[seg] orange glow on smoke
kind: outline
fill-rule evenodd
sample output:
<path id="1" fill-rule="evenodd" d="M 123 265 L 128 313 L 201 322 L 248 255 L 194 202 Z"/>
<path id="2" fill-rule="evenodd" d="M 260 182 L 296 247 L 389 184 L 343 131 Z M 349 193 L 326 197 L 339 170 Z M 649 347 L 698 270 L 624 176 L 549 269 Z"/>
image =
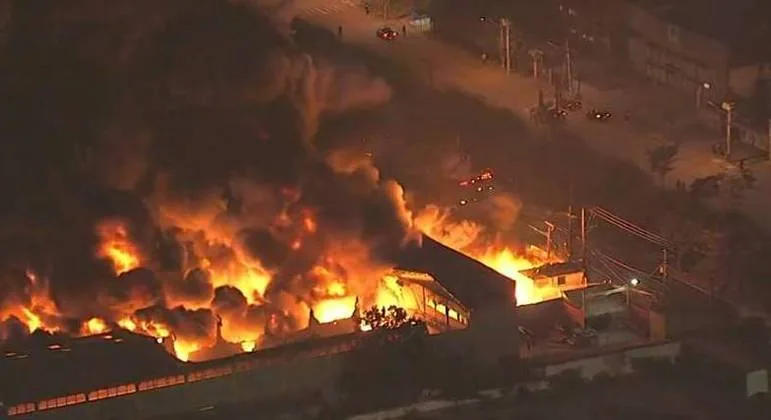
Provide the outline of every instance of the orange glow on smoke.
<path id="1" fill-rule="evenodd" d="M 98 249 L 98 255 L 109 260 L 112 264 L 116 274 L 119 275 L 136 268 L 141 265 L 141 259 L 137 248 L 131 240 L 126 226 L 123 222 L 116 220 L 107 220 L 97 226 L 97 231 L 100 241 Z"/>

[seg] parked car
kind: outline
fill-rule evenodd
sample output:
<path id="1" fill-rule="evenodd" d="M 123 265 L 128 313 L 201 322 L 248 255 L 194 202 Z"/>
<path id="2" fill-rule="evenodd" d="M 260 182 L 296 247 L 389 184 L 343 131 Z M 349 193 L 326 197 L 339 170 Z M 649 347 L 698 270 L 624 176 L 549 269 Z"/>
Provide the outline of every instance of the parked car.
<path id="1" fill-rule="evenodd" d="M 609 121 L 612 117 L 611 112 L 601 110 L 593 109 L 588 111 L 586 115 L 588 119 L 600 122 L 604 122 Z"/>
<path id="2" fill-rule="evenodd" d="M 376 36 L 381 39 L 386 41 L 390 41 L 395 40 L 398 36 L 398 32 L 387 26 L 378 29 L 376 33 Z"/>

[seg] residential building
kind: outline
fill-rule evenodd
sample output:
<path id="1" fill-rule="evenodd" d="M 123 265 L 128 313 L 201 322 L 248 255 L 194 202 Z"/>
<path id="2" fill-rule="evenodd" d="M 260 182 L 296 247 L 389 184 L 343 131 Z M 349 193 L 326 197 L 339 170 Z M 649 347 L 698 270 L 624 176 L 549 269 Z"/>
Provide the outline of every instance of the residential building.
<path id="1" fill-rule="evenodd" d="M 628 57 L 628 46 L 629 10 L 628 3 L 622 0 L 560 0 L 558 6 L 560 15 L 564 23 L 568 38 L 573 44 L 573 48 L 590 53 L 602 54 L 621 59 Z"/>
<path id="2" fill-rule="evenodd" d="M 765 0 L 627 0 L 630 7 L 629 24 L 629 56 L 634 68 L 656 82 L 670 86 L 685 92 L 691 92 L 698 97 L 697 102 L 706 103 L 710 100 L 718 104 L 727 98 L 733 99 L 751 96 L 758 81 L 769 74 L 769 49 L 762 35 L 769 30 L 769 17 L 761 18 L 771 12 Z"/>
<path id="3" fill-rule="evenodd" d="M 520 273 L 534 281 L 537 287 L 541 288 L 552 287 L 562 292 L 578 289 L 583 289 L 586 285 L 586 278 L 583 265 L 581 262 L 570 261 L 568 262 L 563 262 L 547 264 L 523 271 Z"/>

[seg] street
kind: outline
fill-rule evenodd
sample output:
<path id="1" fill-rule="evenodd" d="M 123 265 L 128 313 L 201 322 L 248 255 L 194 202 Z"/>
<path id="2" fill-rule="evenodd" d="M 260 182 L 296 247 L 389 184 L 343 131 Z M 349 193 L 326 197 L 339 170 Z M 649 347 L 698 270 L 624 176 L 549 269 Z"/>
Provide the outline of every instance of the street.
<path id="1" fill-rule="evenodd" d="M 310 0 L 294 5 L 296 15 L 333 31 L 340 25 L 344 28 L 343 41 L 372 51 L 405 64 L 434 88 L 446 91 L 459 91 L 495 107 L 507 110 L 525 121 L 529 120 L 529 109 L 536 104 L 539 90 L 543 91 L 546 98 L 550 98 L 551 92 L 547 83 L 516 74 L 506 75 L 501 68 L 493 64 L 483 64 L 480 59 L 458 48 L 421 34 L 409 32 L 407 37 L 391 42 L 384 42 L 375 36 L 376 29 L 385 24 L 381 19 L 367 14 L 349 1 L 327 2 Z M 711 145 L 721 139 L 719 132 L 689 133 L 687 127 L 672 123 L 695 118 L 690 114 L 672 114 L 662 105 L 653 105 L 643 97 L 646 90 L 664 91 L 662 87 L 642 86 L 630 86 L 610 91 L 602 91 L 589 85 L 583 85 L 584 109 L 594 107 L 613 110 L 617 115 L 608 123 L 597 123 L 586 119 L 581 111 L 569 114 L 567 128 L 599 153 L 634 163 L 646 173 L 650 173 L 648 149 L 670 142 L 677 142 L 680 146 L 673 169 L 665 179 L 667 186 L 672 187 L 680 181 L 688 185 L 698 178 L 724 173 L 737 173 L 737 167 L 712 154 Z M 766 216 L 771 209 L 771 170 L 766 163 L 757 163 L 750 167 L 758 181 L 754 189 L 745 195 L 740 209 L 763 227 L 771 229 L 771 222 Z M 405 21 L 394 20 L 387 23 L 397 29 L 409 24 Z M 631 120 L 626 122 L 620 117 L 627 109 L 634 109 Z"/>

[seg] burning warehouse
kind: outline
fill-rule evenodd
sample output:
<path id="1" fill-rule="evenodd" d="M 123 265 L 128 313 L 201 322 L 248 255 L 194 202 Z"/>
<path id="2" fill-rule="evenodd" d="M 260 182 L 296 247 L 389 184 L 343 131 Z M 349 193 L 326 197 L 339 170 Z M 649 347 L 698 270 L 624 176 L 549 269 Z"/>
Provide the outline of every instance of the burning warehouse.
<path id="1" fill-rule="evenodd" d="M 154 338 L 121 330 L 74 339 L 64 336 L 35 333 L 21 345 L 8 347 L 0 364 L 4 373 L 26 379 L 7 383 L 1 394 L 11 407 L 13 414 L 32 414 L 49 418 L 97 418 L 114 412 L 131 413 L 132 418 L 176 410 L 185 411 L 209 401 L 213 404 L 236 398 L 249 399 L 280 397 L 294 392 L 301 393 L 330 386 L 339 374 L 339 365 L 326 365 L 318 356 L 329 357 L 354 348 L 357 334 L 350 330 L 336 329 L 337 321 L 321 324 L 311 320 L 306 331 L 311 334 L 278 347 L 201 363 L 185 363 L 167 353 Z M 455 275 L 447 287 L 428 274 L 413 271 L 395 270 L 385 276 L 384 282 L 395 282 L 390 287 L 399 287 L 399 293 L 412 295 L 402 300 L 412 313 L 425 319 L 429 327 L 438 330 L 467 327 L 470 313 L 447 289 L 454 288 L 465 298 L 470 306 L 503 305 L 513 309 L 514 284 L 510 280 L 481 264 L 430 239 L 421 246 L 404 251 L 412 263 L 420 262 L 426 270 L 448 274 L 445 267 L 452 266 Z M 301 376 L 308 377 L 297 390 L 278 389 L 262 383 L 265 375 L 290 375 L 283 370 L 298 371 L 310 369 Z M 183 396 L 202 392 L 200 399 L 192 400 Z M 274 374 L 265 370 L 269 366 L 276 366 Z M 515 330 L 506 327 L 510 335 L 516 336 Z M 216 380 L 217 385 L 207 385 L 210 380 Z M 325 328 L 332 328 L 332 332 L 325 335 Z M 221 395 L 226 388 L 228 396 Z M 140 407 L 146 407 L 140 415 Z"/>
<path id="2" fill-rule="evenodd" d="M 362 68 L 337 65 L 305 55 L 268 17 L 232 2 L 202 0 L 193 10 L 184 2 L 121 2 L 109 25 L 93 24 L 94 14 L 78 15 L 86 0 L 20 10 L 8 39 L 12 65 L 13 97 L 24 98 L 3 114 L 4 138 L 25 140 L 4 142 L 5 201 L 16 204 L 3 209 L 0 224 L 0 339 L 10 349 L 3 362 L 32 368 L 26 376 L 74 379 L 58 388 L 19 388 L 4 401 L 24 413 L 104 400 L 114 409 L 112 397 L 169 387 L 242 369 L 232 360 L 206 369 L 185 362 L 220 345 L 210 357 L 255 350 L 235 358 L 266 358 L 265 348 L 282 344 L 291 351 L 317 355 L 316 344 L 332 352 L 345 348 L 345 333 L 358 327 L 347 320 L 360 308 L 397 305 L 423 317 L 435 331 L 460 328 L 511 309 L 513 304 L 537 301 L 520 271 L 534 266 L 474 222 L 451 222 L 447 212 L 433 207 L 417 208 L 409 203 L 400 184 L 383 177 L 368 158 L 317 141 L 323 117 L 380 106 L 391 98 L 390 86 Z M 154 355 L 135 361 L 133 346 L 157 348 L 156 339 L 171 346 L 176 359 Z M 54 333 L 58 341 L 22 349 L 13 348 L 27 336 Z M 122 359 L 124 354 L 133 370 L 127 373 L 95 359 Z M 95 370 L 114 373 L 87 383 L 76 379 Z M 283 351 L 277 347 L 267 363 L 275 364 Z M 84 91 L 95 95 L 76 102 Z M 83 84 L 74 90 L 71 76 Z M 508 324 L 499 335 L 514 331 Z"/>

